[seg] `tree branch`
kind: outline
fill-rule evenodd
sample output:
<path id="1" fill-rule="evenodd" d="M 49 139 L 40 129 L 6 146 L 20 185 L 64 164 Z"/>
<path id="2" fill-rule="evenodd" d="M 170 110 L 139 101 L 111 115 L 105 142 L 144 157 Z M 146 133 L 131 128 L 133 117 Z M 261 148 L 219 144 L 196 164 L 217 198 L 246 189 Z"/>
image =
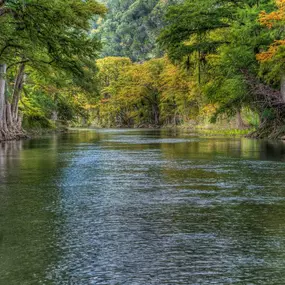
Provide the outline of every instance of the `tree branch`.
<path id="1" fill-rule="evenodd" d="M 21 49 L 22 47 L 23 46 L 12 44 L 10 44 L 9 41 L 8 42 L 0 51 L 0 58 L 2 56 L 7 48 L 12 47 Z"/>
<path id="2" fill-rule="evenodd" d="M 31 60 L 27 59 L 25 60 L 21 60 L 23 61 L 16 62 L 8 66 L 7 69 L 8 70 L 12 67 L 17 65 L 26 63 L 30 61 Z"/>

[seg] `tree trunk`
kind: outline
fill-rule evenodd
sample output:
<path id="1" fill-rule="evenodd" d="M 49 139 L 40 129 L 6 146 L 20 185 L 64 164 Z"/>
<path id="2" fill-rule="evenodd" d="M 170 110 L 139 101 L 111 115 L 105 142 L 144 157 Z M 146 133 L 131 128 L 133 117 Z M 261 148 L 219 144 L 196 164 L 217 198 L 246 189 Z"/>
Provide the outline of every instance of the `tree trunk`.
<path id="1" fill-rule="evenodd" d="M 5 98 L 5 90 L 6 82 L 5 78 L 6 74 L 6 65 L 4 64 L 0 64 L 0 129 L 2 123 L 4 114 Z"/>
<path id="2" fill-rule="evenodd" d="M 23 64 L 21 64 L 19 68 L 17 76 L 15 81 L 12 99 L 11 112 L 11 113 L 13 120 L 17 121 L 18 117 L 18 105 L 20 98 L 21 92 L 23 88 L 24 79 L 24 75 L 25 65 Z"/>
<path id="3" fill-rule="evenodd" d="M 157 126 L 159 125 L 160 117 L 160 113 L 158 99 L 158 94 L 156 93 L 151 101 L 152 107 L 153 123 Z"/>
<path id="4" fill-rule="evenodd" d="M 154 123 L 157 127 L 159 124 L 159 108 L 157 104 L 155 104 L 152 106 L 152 110 Z"/>
<path id="5" fill-rule="evenodd" d="M 24 70 L 22 66 L 20 68 L 16 79 L 15 86 L 12 99 L 13 105 L 8 102 L 5 96 L 6 82 L 6 69 L 7 69 L 5 64 L 0 64 L 0 141 L 7 140 L 12 140 L 19 139 L 26 136 L 22 130 L 21 118 L 19 118 L 18 113 L 18 103 L 20 98 L 20 94 L 23 86 Z"/>
<path id="6" fill-rule="evenodd" d="M 280 87 L 281 95 L 284 103 L 285 101 L 285 72 L 281 74 L 281 79 L 280 86 L 281 88 Z"/>
<path id="7" fill-rule="evenodd" d="M 4 135 L 4 129 L 5 105 L 5 92 L 6 82 L 5 78 L 6 74 L 6 65 L 4 64 L 0 64 L 0 141 L 5 138 Z"/>
<path id="8" fill-rule="evenodd" d="M 11 109 L 12 109 L 11 106 L 11 105 L 8 101 L 6 104 L 6 121 L 8 128 L 14 127 L 14 122 Z"/>
<path id="9" fill-rule="evenodd" d="M 240 111 L 237 111 L 237 125 L 238 129 L 246 129 L 248 127 L 244 122 L 242 118 L 241 113 Z"/>
<path id="10" fill-rule="evenodd" d="M 58 120 L 58 113 L 55 109 L 53 112 L 52 110 L 51 120 L 55 122 Z"/>

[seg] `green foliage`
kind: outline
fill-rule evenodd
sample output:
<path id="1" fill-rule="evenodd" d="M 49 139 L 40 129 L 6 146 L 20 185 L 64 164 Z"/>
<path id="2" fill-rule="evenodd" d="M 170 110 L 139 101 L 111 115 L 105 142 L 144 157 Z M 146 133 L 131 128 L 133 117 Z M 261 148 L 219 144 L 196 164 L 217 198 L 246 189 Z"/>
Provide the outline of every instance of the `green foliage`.
<path id="1" fill-rule="evenodd" d="M 135 61 L 141 61 L 153 58 L 162 55 L 162 50 L 157 46 L 156 38 L 160 30 L 164 25 L 164 16 L 167 6 L 176 2 L 175 0 L 169 0 L 165 1 L 159 0 L 106 0 L 102 3 L 106 3 L 109 9 L 107 16 L 103 21 L 98 23 L 95 27 L 103 43 L 103 57 L 110 56 L 115 56 L 128 57 Z"/>
<path id="2" fill-rule="evenodd" d="M 23 128 L 29 130 L 36 130 L 47 129 L 51 129 L 49 130 L 55 129 L 55 125 L 49 120 L 46 117 L 38 115 L 33 115 L 26 117 L 23 123 Z"/>
<path id="3" fill-rule="evenodd" d="M 90 20 L 95 16 L 104 12 L 104 7 L 100 5 L 95 1 L 63 1 L 53 0 L 49 1 L 39 0 L 31 0 L 29 1 L 6 1 L 6 7 L 12 11 L 12 12 L 1 18 L 2 23 L 1 28 L 9 32 L 1 35 L 0 50 L 0 57 L 2 62 L 6 62 L 11 66 L 23 61 L 34 69 L 39 69 L 48 64 L 54 68 L 68 72 L 74 76 L 80 76 L 85 75 L 84 68 L 88 62 L 94 64 L 100 44 L 96 38 L 89 36 L 90 27 Z"/>
<path id="4" fill-rule="evenodd" d="M 56 120 L 60 121 L 65 124 L 68 123 L 74 123 L 79 117 L 88 120 L 88 113 L 85 107 L 92 98 L 83 89 L 69 84 L 65 85 L 65 79 L 63 78 L 55 80 L 53 79 L 49 81 L 47 78 L 38 77 L 36 73 L 31 73 L 29 79 L 26 84 L 20 105 L 22 112 L 24 115 L 24 122 L 29 120 L 35 116 L 43 117 L 49 120 L 56 114 Z"/>
<path id="5" fill-rule="evenodd" d="M 77 123 L 83 118 L 85 122 L 90 120 L 90 112 L 97 125 L 108 127 L 118 127 L 178 125 L 195 120 L 207 120 L 210 115 L 213 123 L 221 116 L 231 117 L 246 109 L 247 119 L 253 125 L 276 122 L 278 118 L 283 122 L 276 108 L 257 101 L 252 86 L 258 89 L 258 78 L 271 87 L 279 89 L 281 76 L 284 72 L 284 39 L 283 17 L 278 25 L 262 24 L 259 17 L 276 9 L 275 0 L 149 0 L 108 0 L 100 1 L 108 6 L 108 13 L 104 19 L 105 7 L 93 0 L 84 1 L 78 0 L 33 0 L 17 1 L 8 0 L 0 2 L 0 61 L 8 64 L 6 100 L 12 102 L 13 88 L 19 64 L 24 63 L 27 76 L 20 107 L 28 126 L 34 122 L 44 125 L 49 125 L 51 119 L 72 123 Z M 256 59 L 268 57 L 267 47 L 274 56 L 261 63 Z M 103 42 L 102 58 L 97 61 L 101 46 Z M 248 75 L 256 80 L 254 85 L 250 85 Z M 278 47 L 273 44 L 274 40 L 279 42 Z M 283 8 L 277 5 L 281 14 Z"/>
<path id="6" fill-rule="evenodd" d="M 25 87 L 20 106 L 26 121 L 34 121 L 45 126 L 55 111 L 59 120 L 69 121 L 78 115 L 87 116 L 84 107 L 87 101 L 97 94 L 95 75 L 97 71 L 96 62 L 101 45 L 97 37 L 91 34 L 92 21 L 105 13 L 106 8 L 94 0 L 83 1 L 79 0 L 23 0 L 6 0 L 0 2 L 0 62 L 8 65 L 6 100 L 12 101 L 13 87 L 19 64 L 24 64 L 26 74 Z"/>
<path id="7" fill-rule="evenodd" d="M 98 75 L 101 88 L 101 97 L 99 102 L 93 108 L 98 125 L 106 127 L 115 127 L 126 126 L 130 127 L 137 126 L 149 126 L 176 125 L 190 120 L 192 116 L 199 111 L 197 98 L 194 98 L 191 86 L 191 81 L 188 73 L 171 64 L 167 58 L 153 59 L 141 64 L 139 63 L 133 63 L 127 58 L 108 57 L 98 61 L 99 71 Z"/>
<path id="8" fill-rule="evenodd" d="M 252 100 L 243 72 L 246 71 L 257 76 L 259 69 L 259 65 L 256 59 L 256 55 L 262 47 L 270 43 L 271 39 L 274 35 L 274 32 L 269 32 L 262 28 L 258 20 L 259 15 L 261 11 L 272 8 L 272 1 L 230 1 L 208 0 L 199 1 L 185 0 L 180 4 L 170 7 L 167 14 L 168 26 L 162 30 L 159 40 L 161 44 L 167 51 L 173 62 L 181 62 L 196 75 L 197 73 L 197 79 L 208 102 L 214 104 L 218 104 L 218 109 L 212 121 L 216 120 L 218 115 L 225 113 L 229 116 L 232 116 L 244 106 L 255 107 L 251 104 Z"/>
<path id="9" fill-rule="evenodd" d="M 198 133 L 204 135 L 202 134 L 209 136 L 216 136 L 220 135 L 225 136 L 244 136 L 249 134 L 255 129 L 243 129 L 245 130 L 237 129 L 230 129 L 232 130 L 224 129 L 201 129 L 197 128 Z"/>

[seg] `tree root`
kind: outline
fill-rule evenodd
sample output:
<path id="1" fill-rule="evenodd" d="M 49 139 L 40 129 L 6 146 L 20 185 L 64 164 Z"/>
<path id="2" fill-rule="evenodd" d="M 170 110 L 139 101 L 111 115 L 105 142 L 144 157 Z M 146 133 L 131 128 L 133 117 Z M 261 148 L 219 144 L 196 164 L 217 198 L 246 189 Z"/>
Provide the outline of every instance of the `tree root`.
<path id="1" fill-rule="evenodd" d="M 285 102 L 283 99 L 280 91 L 276 90 L 261 82 L 255 77 L 246 71 L 242 70 L 242 72 L 244 75 L 251 97 L 249 101 L 250 108 L 257 111 L 259 114 L 262 122 L 256 131 L 248 135 L 248 137 L 261 139 L 263 138 L 276 139 L 280 139 L 285 136 Z"/>
<path id="2" fill-rule="evenodd" d="M 24 130 L 13 129 L 3 130 L 4 129 L 0 130 L 0 142 L 3 141 L 10 141 L 14 140 L 27 139 L 28 137 Z"/>

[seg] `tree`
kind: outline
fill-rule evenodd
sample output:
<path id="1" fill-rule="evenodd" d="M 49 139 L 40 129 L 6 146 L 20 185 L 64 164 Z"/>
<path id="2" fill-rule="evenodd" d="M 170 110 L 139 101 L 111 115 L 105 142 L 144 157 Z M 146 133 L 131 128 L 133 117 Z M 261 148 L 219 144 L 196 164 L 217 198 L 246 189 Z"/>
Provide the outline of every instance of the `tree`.
<path id="1" fill-rule="evenodd" d="M 95 16 L 102 15 L 105 11 L 105 7 L 93 0 L 85 1 L 76 0 L 72 1 L 59 1 L 55 0 L 47 1 L 42 0 L 10 1 L 1 0 L 0 5 L 0 25 L 1 23 L 0 43 L 1 81 L 1 92 L 0 97 L 1 107 L 0 112 L 1 124 L 0 129 L 1 135 L 1 139 L 13 139 L 23 135 L 21 127 L 21 117 L 18 112 L 18 104 L 23 87 L 25 76 L 25 69 L 29 69 L 29 72 L 35 72 L 44 73 L 47 68 L 57 74 L 62 73 L 75 84 L 80 85 L 87 89 L 87 84 L 92 78 L 91 74 L 96 70 L 95 63 L 100 45 L 99 41 L 94 37 L 89 36 L 91 28 L 90 23 Z M 14 87 L 12 92 L 9 91 L 9 86 L 14 81 Z"/>
<path id="2" fill-rule="evenodd" d="M 249 108 L 260 115 L 260 127 L 264 126 L 263 122 L 267 120 L 266 133 L 260 128 L 261 133 L 266 136 L 275 133 L 272 128 L 273 121 L 265 119 L 270 106 L 263 104 L 259 104 L 261 97 L 266 98 L 265 92 L 274 93 L 269 86 L 263 85 L 263 92 L 261 92 L 261 86 L 257 80 L 261 70 L 255 55 L 271 42 L 275 34 L 265 29 L 257 19 L 262 10 L 271 10 L 273 6 L 271 0 L 257 1 L 226 1 L 212 0 L 194 1 L 186 0 L 180 4 L 170 7 L 167 16 L 167 27 L 162 31 L 159 41 L 168 53 L 173 62 L 181 64 L 195 74 L 201 91 L 209 102 L 218 106 L 217 111 L 213 118 L 214 122 L 219 114 L 226 114 L 230 116 L 237 114 L 239 119 L 242 108 Z M 242 120 L 239 125 L 243 125 Z"/>
<path id="3" fill-rule="evenodd" d="M 273 43 L 269 47 L 267 50 L 260 53 L 256 56 L 259 61 L 265 65 L 268 63 L 272 70 L 271 73 L 271 79 L 272 75 L 277 78 L 280 77 L 280 83 L 281 95 L 284 102 L 285 102 L 285 67 L 284 63 L 285 49 L 284 29 L 285 19 L 285 0 L 276 0 L 277 10 L 273 11 L 274 12 L 267 13 L 263 10 L 260 14 L 260 23 L 268 28 L 272 30 L 278 31 L 275 38 Z M 275 75 L 276 71 L 280 74 Z"/>
<path id="4" fill-rule="evenodd" d="M 105 0 L 104 2 L 108 6 L 109 11 L 105 19 L 101 20 L 95 27 L 103 43 L 103 48 L 102 57 L 116 56 L 127 57 L 131 58 L 134 61 L 144 61 L 162 55 L 162 49 L 157 45 L 156 38 L 160 30 L 164 25 L 163 17 L 167 6 L 176 2 L 176 0 L 168 0 L 164 1 L 158 0 L 151 0 L 147 1 L 143 0 Z"/>
<path id="5" fill-rule="evenodd" d="M 197 115 L 198 104 L 192 93 L 192 85 L 187 72 L 180 69 L 171 63 L 166 57 L 147 61 L 143 63 L 133 63 L 127 58 L 108 57 L 103 59 L 98 60 L 99 73 L 98 74 L 101 90 L 101 97 L 95 108 L 98 125 L 111 127 L 156 126 L 171 124 L 176 125 L 184 122 L 190 119 L 192 115 Z"/>

